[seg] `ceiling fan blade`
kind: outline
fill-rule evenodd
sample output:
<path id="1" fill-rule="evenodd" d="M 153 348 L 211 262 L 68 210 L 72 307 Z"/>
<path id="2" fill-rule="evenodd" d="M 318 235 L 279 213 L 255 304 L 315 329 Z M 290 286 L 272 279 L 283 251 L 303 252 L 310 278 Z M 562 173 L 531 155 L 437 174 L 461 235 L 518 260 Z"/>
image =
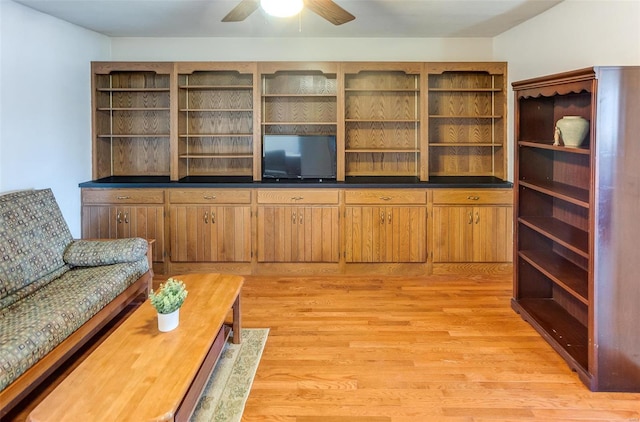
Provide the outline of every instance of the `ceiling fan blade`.
<path id="1" fill-rule="evenodd" d="M 304 5 L 309 9 L 318 15 L 329 21 L 335 25 L 340 25 L 355 19 L 355 16 L 348 12 L 333 1 L 331 0 L 304 0 Z"/>
<path id="2" fill-rule="evenodd" d="M 222 20 L 222 22 L 237 22 L 245 20 L 248 16 L 252 14 L 258 8 L 260 3 L 259 0 L 241 0 L 239 4 L 226 15 Z"/>

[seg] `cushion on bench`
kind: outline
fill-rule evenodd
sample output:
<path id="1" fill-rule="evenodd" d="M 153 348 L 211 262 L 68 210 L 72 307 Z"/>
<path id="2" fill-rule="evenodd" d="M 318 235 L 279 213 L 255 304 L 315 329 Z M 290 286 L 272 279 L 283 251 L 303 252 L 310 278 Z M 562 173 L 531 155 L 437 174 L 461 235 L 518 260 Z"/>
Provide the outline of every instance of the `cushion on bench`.
<path id="1" fill-rule="evenodd" d="M 20 191 L 0 196 L 0 299 L 9 296 L 33 282 L 65 266 L 63 259 L 63 253 L 73 239 L 56 201 L 51 189 L 30 191 Z"/>
<path id="2" fill-rule="evenodd" d="M 48 274 L 16 291 L 9 295 L 0 299 L 0 311 L 5 308 L 27 296 L 31 294 L 55 279 L 61 276 L 72 267 L 66 265 Z"/>
<path id="3" fill-rule="evenodd" d="M 78 267 L 65 272 L 61 277 L 50 282 L 31 295 L 10 305 L 0 311 L 0 391 L 4 388 L 76 330 L 146 272 L 149 268 L 147 259 L 143 258 L 135 262 L 96 267 Z"/>
<path id="4" fill-rule="evenodd" d="M 80 240 L 75 240 L 69 245 L 64 254 L 64 261 L 68 264 L 74 266 L 94 266 L 109 265 L 119 263 L 134 262 L 145 257 L 148 247 L 147 241 L 141 238 L 124 238 L 126 239 L 106 240 L 102 241 Z"/>

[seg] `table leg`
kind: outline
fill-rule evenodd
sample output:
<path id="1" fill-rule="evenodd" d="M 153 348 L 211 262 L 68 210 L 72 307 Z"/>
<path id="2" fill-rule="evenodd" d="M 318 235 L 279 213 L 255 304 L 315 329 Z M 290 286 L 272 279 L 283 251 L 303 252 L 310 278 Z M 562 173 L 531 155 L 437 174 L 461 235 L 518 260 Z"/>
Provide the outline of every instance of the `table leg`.
<path id="1" fill-rule="evenodd" d="M 235 345 L 241 343 L 241 304 L 240 295 L 239 293 L 232 307 L 233 315 L 232 330 L 233 328 L 233 338 L 232 340 Z"/>

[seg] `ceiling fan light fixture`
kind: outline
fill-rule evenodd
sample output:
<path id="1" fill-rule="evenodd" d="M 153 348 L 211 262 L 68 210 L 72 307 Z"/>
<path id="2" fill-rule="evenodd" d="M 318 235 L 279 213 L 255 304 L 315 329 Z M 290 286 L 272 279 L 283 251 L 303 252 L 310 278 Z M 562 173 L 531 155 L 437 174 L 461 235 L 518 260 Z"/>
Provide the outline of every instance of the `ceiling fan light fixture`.
<path id="1" fill-rule="evenodd" d="M 264 11 L 270 15 L 277 17 L 288 17 L 293 16 L 297 14 L 302 10 L 303 6 L 303 0 L 260 0 L 260 4 Z"/>

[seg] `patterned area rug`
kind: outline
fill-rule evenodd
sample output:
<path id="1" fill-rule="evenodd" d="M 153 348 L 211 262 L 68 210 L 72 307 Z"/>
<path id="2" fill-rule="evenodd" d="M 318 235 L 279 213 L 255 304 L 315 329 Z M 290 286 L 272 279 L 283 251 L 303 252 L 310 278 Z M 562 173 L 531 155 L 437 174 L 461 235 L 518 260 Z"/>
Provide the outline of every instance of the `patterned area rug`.
<path id="1" fill-rule="evenodd" d="M 236 422 L 241 420 L 244 409 L 262 354 L 270 329 L 254 329 L 244 328 L 242 332 L 242 343 L 237 345 L 231 343 L 231 335 L 224 348 L 222 354 L 207 384 L 191 419 L 195 422 Z"/>

